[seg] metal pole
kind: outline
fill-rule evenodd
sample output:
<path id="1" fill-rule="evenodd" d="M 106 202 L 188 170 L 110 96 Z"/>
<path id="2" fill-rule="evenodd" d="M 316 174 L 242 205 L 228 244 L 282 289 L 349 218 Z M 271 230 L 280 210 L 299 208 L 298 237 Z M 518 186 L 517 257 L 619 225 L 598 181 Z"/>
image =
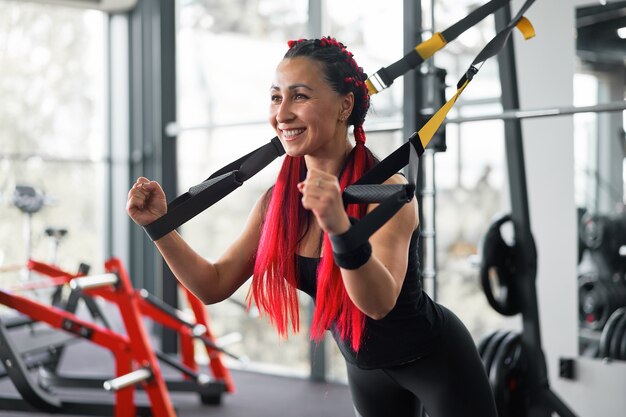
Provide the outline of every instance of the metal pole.
<path id="1" fill-rule="evenodd" d="M 543 391 L 549 388 L 546 362 L 542 348 L 536 286 L 536 251 L 530 225 L 528 200 L 521 123 L 520 118 L 513 118 L 505 121 L 505 144 L 511 204 L 511 215 L 515 228 L 516 252 L 516 264 L 519 275 L 515 283 L 520 299 L 522 319 L 522 327 L 521 340 L 522 348 L 528 358 L 527 382 L 530 387 L 530 396 L 528 412 L 529 417 L 548 417 L 552 414 L 545 408 L 541 398 Z M 502 105 L 505 110 L 519 108 L 518 86 L 513 43 L 510 39 L 508 44 L 498 56 L 498 60 L 502 93 Z M 496 30 L 500 30 L 511 18 L 510 6 L 506 6 L 495 14 Z"/>
<path id="2" fill-rule="evenodd" d="M 403 135 L 406 139 L 421 128 L 420 121 L 421 109 L 425 107 L 423 100 L 423 84 L 421 71 L 412 71 L 404 76 L 403 98 L 404 96 L 403 117 L 404 122 L 402 127 Z M 403 0 L 403 20 L 404 36 L 403 40 L 404 50 L 409 50 L 417 44 L 421 43 L 422 37 L 422 4 L 421 0 L 417 1 L 411 0 Z M 419 171 L 416 195 L 419 209 L 419 218 L 423 220 L 422 191 L 424 187 L 423 159 L 420 157 Z M 420 236 L 418 254 L 420 259 L 424 259 L 424 236 Z"/>
<path id="3" fill-rule="evenodd" d="M 626 111 L 626 101 L 620 101 L 588 106 L 575 106 L 551 108 L 520 110 L 509 110 L 496 114 L 473 116 L 447 118 L 443 124 L 457 124 L 495 120 L 518 120 L 530 118 L 554 117 L 586 113 L 618 112 Z M 223 128 L 227 128 L 235 126 L 260 126 L 266 124 L 266 121 L 257 120 L 235 124 L 212 124 L 208 123 L 188 126 L 181 126 L 174 122 L 168 123 L 165 128 L 166 136 L 173 137 L 183 132 L 195 130 L 203 130 Z M 397 120 L 393 120 L 389 122 L 379 123 L 366 123 L 365 128 L 368 133 L 380 133 L 400 131 L 403 127 L 402 121 Z M 406 136 L 410 136 L 411 131 Z M 427 113 L 425 110 L 421 113 Z"/>
<path id="4" fill-rule="evenodd" d="M 309 357 L 310 371 L 309 378 L 313 381 L 322 382 L 326 380 L 327 376 L 327 363 L 326 346 L 327 348 L 326 336 L 318 342 L 312 340 L 309 344 Z M 309 12 L 308 31 L 312 37 L 322 37 L 324 30 L 324 0 L 309 0 Z M 309 324 L 312 323 L 314 312 L 314 303 L 310 303 L 308 308 L 309 318 Z"/>
<path id="5" fill-rule="evenodd" d="M 524 110 L 506 110 L 498 114 L 464 117 L 450 118 L 445 121 L 446 124 L 455 124 L 493 120 L 518 120 L 530 118 L 548 117 L 552 117 L 570 115 L 582 113 L 617 112 L 626 110 L 626 101 L 614 102 L 588 106 L 578 106 Z"/>
<path id="6" fill-rule="evenodd" d="M 165 136 L 165 127 L 176 118 L 175 54 L 176 26 L 175 0 L 152 1 L 140 0 L 129 15 L 129 33 L 130 77 L 131 129 L 129 149 L 130 157 L 129 184 L 133 184 L 137 177 L 142 176 L 159 180 L 170 202 L 177 194 L 176 147 L 176 138 Z M 142 229 L 138 227 L 132 227 L 130 234 L 130 254 L 131 266 L 130 270 L 134 286 L 144 288 L 160 297 L 174 308 L 178 308 L 178 285 L 174 276 Z M 166 353 L 176 353 L 178 348 L 177 334 L 172 330 L 162 326 L 162 350 Z"/>
<path id="7" fill-rule="evenodd" d="M 526 372 L 526 383 L 529 388 L 529 395 L 527 417 L 550 417 L 555 410 L 563 417 L 574 416 L 550 389 L 546 361 L 542 348 L 539 313 L 536 286 L 537 258 L 536 249 L 531 230 L 530 223 L 521 123 L 520 117 L 512 117 L 505 121 L 505 144 L 511 202 L 511 215 L 515 228 L 516 267 L 519 275 L 515 283 L 521 306 L 522 324 L 521 342 L 523 351 L 527 357 L 528 368 Z M 498 60 L 502 93 L 502 105 L 505 110 L 519 108 L 519 100 L 513 40 L 511 40 L 498 56 Z M 495 14 L 496 30 L 501 30 L 511 19 L 510 5 L 507 4 Z M 551 116 L 560 115 L 557 111 L 545 115 Z M 514 114 L 514 110 L 509 111 Z"/>

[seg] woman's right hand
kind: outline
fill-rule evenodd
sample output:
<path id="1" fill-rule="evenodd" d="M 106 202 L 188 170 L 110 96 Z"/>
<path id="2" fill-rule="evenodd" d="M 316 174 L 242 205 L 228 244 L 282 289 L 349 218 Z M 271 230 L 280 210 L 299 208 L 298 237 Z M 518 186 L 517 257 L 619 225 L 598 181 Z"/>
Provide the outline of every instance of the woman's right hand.
<path id="1" fill-rule="evenodd" d="M 144 177 L 139 177 L 129 192 L 126 209 L 128 214 L 133 221 L 140 226 L 144 226 L 153 222 L 162 216 L 167 213 L 167 205 L 165 193 L 160 185 L 155 181 L 151 181 Z"/>

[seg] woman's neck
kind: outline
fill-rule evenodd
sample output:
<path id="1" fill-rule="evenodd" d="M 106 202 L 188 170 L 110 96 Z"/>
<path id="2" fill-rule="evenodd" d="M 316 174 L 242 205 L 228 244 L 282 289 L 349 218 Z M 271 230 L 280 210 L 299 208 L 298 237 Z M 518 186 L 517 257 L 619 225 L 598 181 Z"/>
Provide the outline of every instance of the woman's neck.
<path id="1" fill-rule="evenodd" d="M 350 142 L 346 140 L 340 147 L 325 155 L 305 155 L 304 157 L 306 164 L 308 170 L 315 169 L 334 175 L 338 176 L 346 158 L 349 154 L 353 147 Z"/>

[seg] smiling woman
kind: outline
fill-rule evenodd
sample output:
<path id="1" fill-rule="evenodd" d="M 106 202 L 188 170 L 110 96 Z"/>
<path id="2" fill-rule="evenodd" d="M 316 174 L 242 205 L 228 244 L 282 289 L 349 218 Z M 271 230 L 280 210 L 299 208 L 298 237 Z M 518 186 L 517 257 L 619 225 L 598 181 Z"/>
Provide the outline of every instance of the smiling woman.
<path id="1" fill-rule="evenodd" d="M 339 39 L 351 39 L 350 46 L 364 68 L 375 70 L 403 53 L 401 24 L 381 31 L 379 25 L 371 24 L 382 15 L 391 21 L 402 22 L 402 1 L 378 7 L 374 1 L 348 1 L 354 16 L 365 17 L 344 28 L 336 25 L 349 23 L 345 16 L 335 21 L 334 3 L 279 0 L 240 3 L 226 0 L 192 2 L 179 0 L 177 4 L 178 25 L 177 40 L 177 124 L 181 127 L 177 140 L 179 190 L 184 190 L 196 184 L 198 179 L 206 177 L 207 170 L 224 165 L 259 145 L 259 140 L 275 135 L 266 117 L 270 101 L 269 91 L 279 59 L 285 53 L 285 39 L 298 39 L 308 33 L 318 33 L 316 27 L 332 25 L 334 33 L 342 33 Z M 208 307 L 212 315 L 220 318 L 214 322 L 218 334 L 237 332 L 243 333 L 242 342 L 228 346 L 233 351 L 251 358 L 248 367 L 257 367 L 264 372 L 295 374 L 299 376 L 346 382 L 346 372 L 342 355 L 333 343 L 312 346 L 307 337 L 312 304 L 308 297 L 299 295 L 301 333 L 280 342 L 280 349 L 276 349 L 276 334 L 265 321 L 252 320 L 236 303 L 219 303 Z M 199 216 L 180 228 L 184 238 L 205 257 L 215 259 L 238 235 L 241 229 L 232 225 L 243 225 L 256 200 L 275 180 L 280 164 L 278 159 L 233 193 L 224 203 L 213 206 L 209 215 Z M 401 127 L 402 80 L 398 80 L 393 88 L 378 97 L 372 112 L 368 117 L 368 143 L 377 155 L 386 155 L 397 147 L 403 139 L 401 131 L 388 129 Z M 248 288 L 247 283 L 232 296 L 237 303 L 245 298 Z M 216 60 L 216 56 L 228 57 L 227 64 L 222 60 Z M 374 126 L 388 130 L 375 132 Z"/>
<path id="2" fill-rule="evenodd" d="M 369 107 L 369 94 L 364 82 L 367 76 L 343 44 L 330 37 L 288 42 L 289 49 L 277 67 L 271 92 L 270 123 L 279 136 L 287 154 L 275 183 L 256 203 L 242 232 L 215 262 L 201 257 L 175 230 L 155 240 L 156 246 L 178 280 L 206 304 L 218 303 L 229 297 L 252 276 L 249 298 L 284 337 L 299 330 L 298 289 L 315 300 L 310 337 L 319 342 L 330 330 L 346 362 L 348 379 L 357 416 L 370 417 L 384 415 L 413 417 L 421 401 L 431 417 L 448 417 L 466 415 L 495 416 L 495 404 L 485 371 L 471 336 L 460 320 L 449 310 L 433 301 L 423 290 L 418 270 L 417 239 L 419 235 L 417 204 L 414 196 L 369 238 L 355 247 L 346 244 L 352 223 L 375 209 L 373 204 L 343 204 L 342 191 L 374 166 L 375 160 L 367 146 L 363 123 Z M 158 182 L 140 176 L 128 194 L 127 213 L 139 226 L 147 226 L 167 213 L 166 196 Z M 405 179 L 396 173 L 387 180 L 387 184 L 406 183 Z M 354 125 L 355 146 L 348 139 L 348 125 Z"/>
<path id="3" fill-rule="evenodd" d="M 287 154 L 294 156 L 309 154 L 314 154 L 322 156 L 326 153 L 333 153 L 334 148 L 342 148 L 347 153 L 351 146 L 348 141 L 347 132 L 347 116 L 352 110 L 354 103 L 354 93 L 344 95 L 340 94 L 332 89 L 328 83 L 317 75 L 321 69 L 317 62 L 305 57 L 295 57 L 283 61 L 278 67 L 276 73 L 276 82 L 271 89 L 270 123 L 276 131 L 284 146 Z"/>

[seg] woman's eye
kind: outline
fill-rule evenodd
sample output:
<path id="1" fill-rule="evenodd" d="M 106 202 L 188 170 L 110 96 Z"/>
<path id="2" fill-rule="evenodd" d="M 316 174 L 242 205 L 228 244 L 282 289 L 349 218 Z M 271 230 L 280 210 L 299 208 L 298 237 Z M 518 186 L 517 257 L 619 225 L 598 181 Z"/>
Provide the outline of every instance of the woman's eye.
<path id="1" fill-rule="evenodd" d="M 298 93 L 294 95 L 294 99 L 299 100 L 304 100 L 308 98 L 309 97 L 305 95 L 300 93 Z"/>
<path id="2" fill-rule="evenodd" d="M 271 102 L 274 103 L 280 103 L 281 99 L 281 97 L 277 95 L 272 95 L 271 98 Z"/>

